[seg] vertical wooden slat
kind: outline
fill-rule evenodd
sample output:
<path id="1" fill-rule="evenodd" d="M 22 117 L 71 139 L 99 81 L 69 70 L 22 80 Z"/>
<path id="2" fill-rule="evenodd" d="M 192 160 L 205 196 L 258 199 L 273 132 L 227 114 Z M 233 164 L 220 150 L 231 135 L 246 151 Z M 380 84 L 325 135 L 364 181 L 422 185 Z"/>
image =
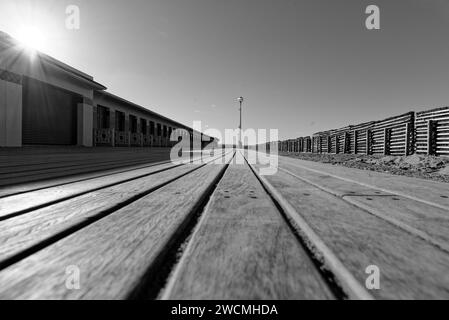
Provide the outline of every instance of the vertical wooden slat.
<path id="1" fill-rule="evenodd" d="M 385 128 L 384 131 L 384 155 L 389 155 L 390 153 L 390 145 L 391 129 L 387 128 Z"/>
<path id="2" fill-rule="evenodd" d="M 405 134 L 405 155 L 407 156 L 411 154 L 412 152 L 413 145 L 411 133 L 411 123 L 406 123 L 405 126 L 406 127 Z"/>
<path id="3" fill-rule="evenodd" d="M 349 132 L 345 132 L 344 135 L 344 148 L 343 153 L 345 154 L 350 153 L 350 137 Z"/>
<path id="4" fill-rule="evenodd" d="M 336 135 L 333 136 L 334 141 L 333 148 L 336 148 L 334 149 L 333 149 L 333 153 L 336 154 L 338 153 L 338 136 Z"/>
<path id="5" fill-rule="evenodd" d="M 366 154 L 369 155 L 371 154 L 371 141 L 372 133 L 370 129 L 367 129 L 366 132 Z"/>
<path id="6" fill-rule="evenodd" d="M 427 154 L 430 155 L 435 155 L 436 153 L 436 121 L 434 120 L 430 120 L 429 119 L 428 124 L 427 133 L 428 131 Z"/>

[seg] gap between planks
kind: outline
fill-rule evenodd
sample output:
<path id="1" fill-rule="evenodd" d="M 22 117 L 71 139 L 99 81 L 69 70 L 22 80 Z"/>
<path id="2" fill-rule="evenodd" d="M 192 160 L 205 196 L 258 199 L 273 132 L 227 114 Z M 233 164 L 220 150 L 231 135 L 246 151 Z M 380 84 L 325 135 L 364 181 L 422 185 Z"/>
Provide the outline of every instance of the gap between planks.
<path id="1" fill-rule="evenodd" d="M 378 210 L 369 207 L 356 198 L 361 195 L 353 195 L 345 194 L 341 195 L 331 189 L 327 188 L 308 179 L 297 175 L 289 170 L 282 168 L 278 169 L 292 176 L 321 190 L 339 198 L 370 214 L 371 214 L 403 230 L 428 242 L 440 250 L 444 251 L 445 253 L 449 253 L 449 245 L 445 242 L 436 239 L 428 234 L 428 233 L 421 230 L 388 215 L 384 214 Z M 374 198 L 379 196 L 381 197 L 388 195 L 370 195 Z M 395 194 L 391 194 L 391 196 L 402 196 Z M 328 175 L 334 178 L 338 179 L 336 176 Z M 351 181 L 347 182 L 356 183 Z M 382 191 L 384 190 L 376 189 Z"/>
<path id="2" fill-rule="evenodd" d="M 80 298 L 87 299 L 92 298 L 115 299 L 128 297 L 135 289 L 149 270 L 155 271 L 154 266 L 160 267 L 169 248 L 185 227 L 197 205 L 202 202 L 212 186 L 216 184 L 226 166 L 203 165 L 192 174 L 186 174 L 172 183 L 168 183 L 154 192 L 86 226 L 76 232 L 5 269 L 0 274 L 0 297 L 17 298 L 48 298 L 67 299 Z M 80 263 L 84 281 L 80 290 L 67 290 L 64 286 L 64 266 Z M 174 198 L 172 194 L 180 194 Z"/>
<path id="3" fill-rule="evenodd" d="M 92 192 L 124 183 L 175 168 L 186 163 L 174 164 L 167 162 L 157 165 L 152 165 L 116 173 L 112 173 L 107 175 L 85 179 L 56 186 L 40 189 L 36 191 L 31 191 L 12 196 L 0 198 L 0 220 L 3 220 L 64 201 Z M 199 157 L 188 163 L 194 163 L 200 159 Z"/>
<path id="4" fill-rule="evenodd" d="M 178 168 L 164 171 L 148 177 L 139 179 L 140 185 L 132 181 L 124 184 L 126 190 L 122 191 L 124 195 L 118 196 L 123 188 L 119 185 L 102 191 L 97 191 L 93 196 L 89 194 L 53 205 L 0 223 L 2 246 L 0 252 L 1 259 L 0 268 L 4 268 L 45 247 L 84 227 L 97 221 L 171 183 L 197 170 L 218 159 L 226 157 L 227 153 L 210 159 L 205 164 L 192 166 L 182 166 Z M 160 181 L 155 181 L 161 176 L 166 176 Z M 6 248 L 6 243 L 10 243 L 13 245 Z"/>
<path id="5" fill-rule="evenodd" d="M 322 260 L 324 264 L 334 276 L 340 286 L 350 299 L 365 300 L 373 300 L 374 298 L 358 281 L 333 252 L 315 232 L 302 217 L 290 204 L 263 176 L 259 175 L 253 165 L 248 162 L 248 164 L 253 172 L 265 188 L 268 193 L 284 212 L 291 222 L 297 226 L 301 236 L 304 238 L 305 243 L 309 246 L 311 251 L 315 254 L 318 260 Z"/>
<path id="6" fill-rule="evenodd" d="M 242 164 L 234 164 L 230 166 L 216 188 L 203 212 L 201 217 L 169 279 L 159 298 L 164 300 L 173 299 L 333 299 L 336 294 L 330 285 L 300 243 L 246 162 Z"/>

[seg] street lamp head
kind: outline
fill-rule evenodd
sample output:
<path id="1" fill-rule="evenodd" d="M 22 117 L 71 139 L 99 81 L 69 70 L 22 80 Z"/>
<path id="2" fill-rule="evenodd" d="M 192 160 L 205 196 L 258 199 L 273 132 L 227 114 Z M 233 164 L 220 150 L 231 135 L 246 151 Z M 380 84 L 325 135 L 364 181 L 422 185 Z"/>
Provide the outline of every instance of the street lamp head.
<path id="1" fill-rule="evenodd" d="M 243 97 L 239 97 L 238 100 L 241 104 L 244 100 L 244 98 Z"/>

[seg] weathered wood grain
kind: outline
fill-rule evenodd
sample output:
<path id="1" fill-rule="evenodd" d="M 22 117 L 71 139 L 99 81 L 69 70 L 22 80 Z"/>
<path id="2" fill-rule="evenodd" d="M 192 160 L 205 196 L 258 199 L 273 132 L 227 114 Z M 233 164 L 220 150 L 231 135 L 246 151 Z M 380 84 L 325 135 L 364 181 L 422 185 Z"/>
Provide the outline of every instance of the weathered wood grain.
<path id="1" fill-rule="evenodd" d="M 169 283 L 163 296 L 164 299 L 332 299 L 333 295 L 329 288 L 304 250 L 259 182 L 246 164 L 231 165 L 218 185 L 181 260 Z"/>
<path id="2" fill-rule="evenodd" d="M 7 186 L 26 182 L 42 180 L 63 176 L 74 175 L 82 173 L 96 172 L 107 169 L 124 167 L 133 165 L 158 161 L 163 159 L 148 160 L 117 161 L 113 161 L 105 164 L 92 164 L 86 163 L 75 166 L 70 166 L 66 167 L 62 166 L 57 168 L 43 169 L 30 172 L 23 172 L 8 174 L 2 174 L 0 178 L 0 184 L 3 186 Z"/>
<path id="3" fill-rule="evenodd" d="M 129 166 L 121 167 L 114 169 L 109 169 L 97 171 L 89 173 L 83 173 L 76 175 L 71 175 L 64 177 L 59 177 L 52 179 L 48 179 L 41 181 L 36 181 L 5 187 L 0 187 L 0 198 L 4 198 L 10 196 L 17 195 L 22 193 L 31 192 L 44 189 L 58 186 L 62 186 L 68 184 L 106 176 L 130 171 L 168 163 L 170 161 L 159 161 L 157 162 L 153 162 Z"/>
<path id="4" fill-rule="evenodd" d="M 170 163 L 155 166 L 104 176 L 58 186 L 21 194 L 0 199 L 0 218 L 19 212 L 32 209 L 41 206 L 50 204 L 61 201 L 106 187 L 121 183 L 172 168 L 176 166 Z"/>
<path id="5" fill-rule="evenodd" d="M 276 175 L 265 177 L 302 216 L 360 282 L 364 283 L 367 277 L 365 270 L 369 265 L 377 265 L 380 269 L 380 290 L 371 290 L 371 294 L 378 298 L 387 299 L 445 299 L 449 298 L 449 277 L 447 270 L 449 263 L 449 256 L 442 251 L 423 240 L 404 231 L 346 202 L 342 199 L 332 195 L 297 179 L 279 170 Z"/>
<path id="6" fill-rule="evenodd" d="M 119 157 L 115 157 L 110 155 L 104 156 L 100 159 L 80 158 L 73 157 L 64 161 L 58 160 L 49 160 L 45 162 L 36 164 L 25 164 L 11 163 L 11 165 L 0 167 L 0 176 L 2 177 L 6 176 L 9 177 L 20 176 L 35 172 L 39 172 L 47 170 L 65 168 L 80 168 L 86 165 L 94 165 L 98 166 L 111 164 L 119 162 L 124 164 L 133 162 L 152 161 L 153 159 L 166 158 L 167 153 L 163 154 L 156 154 L 149 156 L 143 156 L 135 155 L 134 157 L 128 156 L 125 159 L 123 156 Z"/>
<path id="7" fill-rule="evenodd" d="M 29 148 L 0 150 L 0 187 L 0 191 L 7 186 L 27 182 L 60 177 L 91 172 L 160 161 L 169 160 L 170 152 L 169 148 L 162 149 L 134 148 L 52 148 L 47 147 L 43 148 Z"/>
<path id="8" fill-rule="evenodd" d="M 355 195 L 356 196 L 393 196 L 394 194 L 382 191 L 378 189 L 372 188 L 352 182 L 343 180 L 340 179 L 325 173 L 319 173 L 288 164 L 282 164 L 279 169 L 297 175 L 301 179 L 313 185 L 317 186 L 330 193 L 337 196 L 342 197 Z"/>
<path id="9" fill-rule="evenodd" d="M 369 188 L 328 175 L 296 167 L 285 163 L 280 170 L 292 175 L 325 191 L 340 197 L 349 202 L 375 215 L 428 241 L 449 252 L 449 211 L 417 201 L 411 199 Z"/>
<path id="10" fill-rule="evenodd" d="M 39 209 L 26 214 L 17 216 L 4 221 L 0 221 L 0 265 L 8 264 L 10 259 L 24 251 L 34 247 L 47 240 L 88 221 L 119 208 L 147 194 L 156 188 L 181 177 L 198 169 L 202 165 L 195 164 L 189 164 L 117 185 L 85 194 L 81 196 Z M 209 161 L 219 157 L 210 157 Z"/>
<path id="11" fill-rule="evenodd" d="M 82 170 L 79 172 L 68 172 L 69 174 L 61 177 L 59 171 L 54 175 L 50 175 L 47 173 L 40 174 L 32 177 L 23 177 L 25 179 L 15 180 L 16 183 L 21 182 L 20 184 L 17 184 L 0 187 L 0 198 L 2 198 L 20 193 L 29 192 L 55 186 L 59 186 L 70 183 L 77 182 L 99 177 L 104 177 L 111 174 L 119 173 L 166 163 L 171 162 L 170 160 L 158 161 L 154 161 L 158 158 L 151 159 L 147 157 L 144 162 L 140 161 L 133 165 L 120 163 L 120 162 L 116 165 L 98 169 L 92 168 L 88 170 Z M 184 155 L 183 158 L 188 159 L 190 155 Z M 9 183 L 13 182 L 9 179 L 5 179 Z M 194 158 L 200 157 L 195 153 Z M 41 176 L 45 180 L 38 180 Z M 220 154 L 217 151 L 216 154 Z"/>
<path id="12" fill-rule="evenodd" d="M 5 269 L 0 272 L 0 299 L 115 299 L 124 298 L 138 286 L 143 276 L 152 265 L 157 263 L 169 245 L 188 221 L 199 202 L 203 201 L 205 194 L 215 183 L 224 169 L 224 165 L 206 165 L 200 169 L 142 198 L 23 260 Z M 81 286 L 79 290 L 66 289 L 66 268 L 72 265 L 79 267 L 81 278 Z"/>
<path id="13" fill-rule="evenodd" d="M 363 185 L 369 188 L 374 188 L 384 192 L 400 195 L 411 199 L 439 207 L 445 210 L 449 210 L 449 189 L 446 183 L 432 181 L 377 172 L 348 168 L 341 166 L 336 166 L 315 162 L 279 156 L 279 166 L 281 167 L 286 164 L 305 169 L 311 170 L 324 175 L 330 175 Z"/>
<path id="14" fill-rule="evenodd" d="M 449 213 L 448 211 L 437 208 L 399 196 L 380 197 L 376 196 L 348 196 L 343 199 L 379 217 L 381 217 L 400 227 L 407 229 L 412 233 L 430 241 L 449 253 Z"/>
<path id="15" fill-rule="evenodd" d="M 171 162 L 153 166 L 149 166 L 141 169 L 137 168 L 135 170 L 117 173 L 90 179 L 81 181 L 35 191 L 12 196 L 8 197 L 0 198 L 0 218 L 13 215 L 20 212 L 37 208 L 40 206 L 47 205 L 86 193 L 127 181 L 172 168 L 176 167 L 179 164 L 172 164 Z M 194 161 L 201 158 L 195 155 Z M 206 161 L 211 157 L 205 157 Z"/>

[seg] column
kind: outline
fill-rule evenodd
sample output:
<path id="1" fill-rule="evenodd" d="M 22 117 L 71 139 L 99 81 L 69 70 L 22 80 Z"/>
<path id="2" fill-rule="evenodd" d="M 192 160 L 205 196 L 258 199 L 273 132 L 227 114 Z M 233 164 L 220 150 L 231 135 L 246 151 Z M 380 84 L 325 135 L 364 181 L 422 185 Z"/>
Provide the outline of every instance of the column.
<path id="1" fill-rule="evenodd" d="M 77 137 L 78 135 L 77 144 L 78 146 L 93 147 L 93 105 L 86 103 L 89 101 L 85 100 L 77 105 L 78 110 L 77 111 L 78 118 L 77 125 Z"/>
<path id="2" fill-rule="evenodd" d="M 18 147 L 22 146 L 22 93 L 21 76 L 0 69 L 0 146 L 5 147 Z"/>

